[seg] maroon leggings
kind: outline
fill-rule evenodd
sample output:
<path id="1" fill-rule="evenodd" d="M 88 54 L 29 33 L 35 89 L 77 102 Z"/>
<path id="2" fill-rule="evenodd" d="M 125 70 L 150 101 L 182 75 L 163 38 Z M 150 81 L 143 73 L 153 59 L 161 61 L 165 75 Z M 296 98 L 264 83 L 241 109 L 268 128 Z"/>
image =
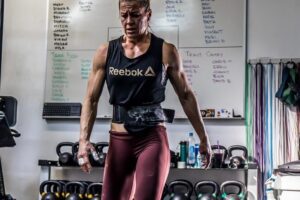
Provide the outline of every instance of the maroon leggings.
<path id="1" fill-rule="evenodd" d="M 144 133 L 137 135 L 131 135 L 127 133 L 123 133 L 110 131 L 110 145 L 108 150 L 104 172 L 102 195 L 102 200 L 128 200 L 133 198 L 135 200 L 160 200 L 167 177 L 169 172 L 170 158 L 169 144 L 167 139 L 166 128 L 163 126 L 157 126 Z"/>

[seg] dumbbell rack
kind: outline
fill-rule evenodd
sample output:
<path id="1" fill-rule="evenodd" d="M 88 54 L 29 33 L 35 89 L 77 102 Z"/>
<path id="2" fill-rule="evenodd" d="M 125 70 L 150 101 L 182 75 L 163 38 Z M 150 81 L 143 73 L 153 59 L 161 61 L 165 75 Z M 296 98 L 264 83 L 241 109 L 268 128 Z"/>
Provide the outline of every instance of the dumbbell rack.
<path id="1" fill-rule="evenodd" d="M 184 169 L 170 168 L 169 175 L 167 179 L 167 183 L 177 179 L 184 179 L 188 180 L 193 184 L 199 181 L 206 180 L 212 180 L 219 184 L 219 185 L 223 182 L 229 180 L 235 180 L 243 182 L 247 186 L 248 192 L 248 200 L 257 200 L 257 177 L 258 170 L 256 164 L 249 164 L 247 168 L 243 169 L 216 168 L 212 169 Z M 88 179 L 95 182 L 102 180 L 103 176 L 103 167 L 94 167 L 91 173 L 87 174 L 82 172 L 79 167 L 67 167 L 59 165 L 58 161 L 44 160 L 39 160 L 38 164 L 41 168 L 40 177 L 40 184 L 45 180 L 51 180 L 53 171 L 55 172 L 55 176 L 60 178 L 54 178 L 57 179 L 84 180 Z M 75 175 L 76 179 L 73 179 Z M 194 199 L 194 196 L 191 197 Z M 40 200 L 40 194 L 39 197 Z"/>

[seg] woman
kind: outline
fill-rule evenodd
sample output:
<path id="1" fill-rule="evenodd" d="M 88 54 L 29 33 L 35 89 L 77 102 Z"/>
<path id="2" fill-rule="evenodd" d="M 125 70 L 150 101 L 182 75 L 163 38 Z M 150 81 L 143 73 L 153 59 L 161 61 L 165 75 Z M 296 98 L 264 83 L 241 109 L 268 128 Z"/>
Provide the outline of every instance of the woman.
<path id="1" fill-rule="evenodd" d="M 93 67 L 88 82 L 88 86 L 82 110 L 81 121 L 80 143 L 78 157 L 82 170 L 86 172 L 90 172 L 91 166 L 87 156 L 90 151 L 95 151 L 89 140 L 97 110 L 97 106 L 104 82 L 106 81 L 110 95 L 110 102 L 114 107 L 114 111 L 111 125 L 109 147 L 104 172 L 102 200 L 126 200 L 134 198 L 136 200 L 160 200 L 169 170 L 170 156 L 166 130 L 164 123 L 165 119 L 164 112 L 160 105 L 165 97 L 165 86 L 168 77 L 176 92 L 187 116 L 192 124 L 200 139 L 200 152 L 206 156 L 204 163 L 208 166 L 210 162 L 210 145 L 194 94 L 188 84 L 176 49 L 173 45 L 166 42 L 149 32 L 149 22 L 151 17 L 150 0 L 119 0 L 119 8 L 121 23 L 125 34 L 119 38 L 99 47 L 94 56 Z"/>

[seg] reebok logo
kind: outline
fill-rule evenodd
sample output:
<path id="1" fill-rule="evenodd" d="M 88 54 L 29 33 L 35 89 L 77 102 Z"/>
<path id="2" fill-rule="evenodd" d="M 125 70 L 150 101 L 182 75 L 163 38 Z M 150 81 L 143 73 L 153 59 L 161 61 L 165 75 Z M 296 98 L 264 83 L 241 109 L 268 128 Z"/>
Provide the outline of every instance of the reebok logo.
<path id="1" fill-rule="evenodd" d="M 145 72 L 144 74 L 144 70 L 138 69 L 131 69 L 133 70 L 125 69 L 116 69 L 113 67 L 109 67 L 109 75 L 118 76 L 131 76 L 135 77 L 144 76 L 155 76 L 155 73 L 151 66 L 149 66 Z"/>
<path id="2" fill-rule="evenodd" d="M 155 73 L 151 66 L 149 66 L 146 71 L 145 74 L 145 76 L 155 76 Z"/>

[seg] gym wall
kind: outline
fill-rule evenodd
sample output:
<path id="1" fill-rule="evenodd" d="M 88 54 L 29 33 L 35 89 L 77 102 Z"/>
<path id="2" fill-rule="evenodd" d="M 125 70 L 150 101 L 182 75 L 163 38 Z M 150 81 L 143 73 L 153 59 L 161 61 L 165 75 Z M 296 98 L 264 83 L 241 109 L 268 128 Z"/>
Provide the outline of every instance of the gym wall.
<path id="1" fill-rule="evenodd" d="M 47 1 L 27 0 L 28 1 L 6 0 L 5 6 L 2 65 L 2 71 L 0 87 L 0 95 L 15 96 L 18 101 L 18 116 L 15 128 L 21 132 L 22 136 L 16 140 L 17 144 L 14 148 L 0 148 L 0 154 L 2 161 L 6 191 L 18 199 L 27 200 L 37 199 L 40 179 L 40 168 L 37 163 L 39 159 L 48 159 L 53 160 L 57 159 L 55 148 L 60 141 L 77 141 L 79 134 L 79 121 L 56 121 L 48 122 L 42 119 L 42 113 L 44 97 L 46 66 L 46 41 Z M 300 2 L 296 0 L 249 0 L 248 12 L 248 58 L 266 57 L 279 58 L 286 58 L 298 57 L 300 42 L 298 36 L 300 35 L 299 16 Z M 246 145 L 245 128 L 243 120 L 233 121 L 221 121 L 205 120 L 206 127 L 211 139 L 211 143 L 215 144 L 218 139 L 225 147 L 235 144 Z M 185 138 L 192 129 L 188 121 L 180 120 L 168 126 L 170 148 L 176 150 L 179 141 Z M 91 141 L 107 141 L 109 128 L 108 121 L 96 121 Z"/>

